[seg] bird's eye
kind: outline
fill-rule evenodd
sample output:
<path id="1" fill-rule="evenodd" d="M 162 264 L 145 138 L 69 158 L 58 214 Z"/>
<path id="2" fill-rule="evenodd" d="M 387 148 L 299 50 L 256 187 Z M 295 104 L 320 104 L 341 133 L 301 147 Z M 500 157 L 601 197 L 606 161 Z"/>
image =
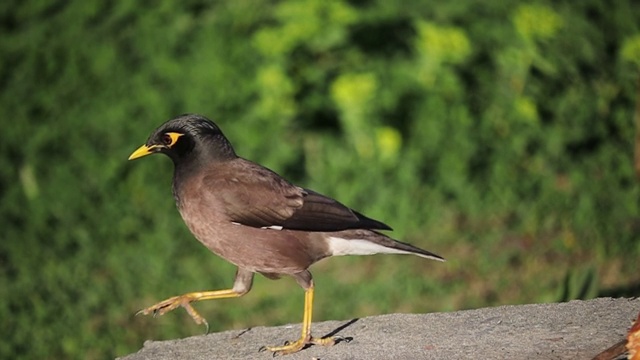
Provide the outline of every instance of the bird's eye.
<path id="1" fill-rule="evenodd" d="M 169 132 L 164 134 L 163 133 L 161 140 L 163 144 L 167 147 L 172 147 L 177 142 L 178 138 L 184 135 L 184 134 L 176 132 Z"/>

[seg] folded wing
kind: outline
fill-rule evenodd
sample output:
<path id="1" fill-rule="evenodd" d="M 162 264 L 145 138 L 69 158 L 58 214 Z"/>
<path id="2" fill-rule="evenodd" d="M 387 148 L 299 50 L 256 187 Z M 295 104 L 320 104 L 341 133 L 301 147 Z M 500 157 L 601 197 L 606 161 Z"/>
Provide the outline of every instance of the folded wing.
<path id="1" fill-rule="evenodd" d="M 252 227 L 312 231 L 323 231 L 328 232 L 349 229 L 367 229 L 392 230 L 386 224 L 367 217 L 333 199 L 320 194 L 316 192 L 293 185 L 272 171 L 254 163 L 244 160 L 239 167 L 237 162 L 233 169 L 234 176 L 230 178 L 220 177 L 213 174 L 206 179 L 209 190 L 215 193 L 222 200 L 225 212 L 230 221 Z"/>

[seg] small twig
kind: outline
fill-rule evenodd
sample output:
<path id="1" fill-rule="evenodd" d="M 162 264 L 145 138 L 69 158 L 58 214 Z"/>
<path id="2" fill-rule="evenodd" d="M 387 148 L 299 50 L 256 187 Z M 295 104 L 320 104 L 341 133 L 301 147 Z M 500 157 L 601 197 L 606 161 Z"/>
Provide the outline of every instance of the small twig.
<path id="1" fill-rule="evenodd" d="M 253 328 L 250 327 L 242 331 L 236 335 L 231 338 L 233 339 L 237 339 L 243 335 L 248 332 Z"/>

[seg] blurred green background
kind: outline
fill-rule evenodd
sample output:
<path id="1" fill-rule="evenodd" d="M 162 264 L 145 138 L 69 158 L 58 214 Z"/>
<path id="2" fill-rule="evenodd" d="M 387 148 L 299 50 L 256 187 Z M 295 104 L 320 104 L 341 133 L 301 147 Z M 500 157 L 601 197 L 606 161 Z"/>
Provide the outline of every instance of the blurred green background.
<path id="1" fill-rule="evenodd" d="M 314 320 L 346 319 L 384 313 L 449 311 L 495 305 L 559 301 L 579 298 L 640 295 L 638 178 L 634 171 L 634 140 L 640 64 L 640 8 L 630 0 L 565 2 L 479 1 L 456 2 L 363 0 L 239 1 L 4 1 L 0 5 L 0 107 L 2 111 L 0 174 L 0 358 L 99 359 L 124 355 L 140 348 L 145 339 L 169 339 L 203 333 L 182 309 L 158 318 L 132 316 L 137 310 L 182 292 L 230 287 L 235 269 L 206 250 L 189 233 L 176 210 L 171 193 L 172 163 L 161 156 L 128 163 L 127 158 L 161 122 L 183 113 L 201 113 L 217 121 L 242 156 L 264 164 L 301 185 L 320 191 L 394 227 L 393 236 L 443 255 L 449 262 L 439 263 L 404 256 L 347 257 L 325 260 L 312 267 L 317 287 Z M 259 277 L 251 293 L 242 298 L 196 304 L 214 331 L 301 322 L 303 292 L 290 278 L 275 282 Z"/>

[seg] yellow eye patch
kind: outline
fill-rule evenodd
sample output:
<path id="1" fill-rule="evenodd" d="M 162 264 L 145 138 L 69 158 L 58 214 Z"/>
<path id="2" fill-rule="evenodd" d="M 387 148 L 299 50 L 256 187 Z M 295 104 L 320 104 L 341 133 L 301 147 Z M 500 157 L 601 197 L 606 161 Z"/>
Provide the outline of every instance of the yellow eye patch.
<path id="1" fill-rule="evenodd" d="M 164 145 L 168 147 L 172 147 L 177 141 L 179 137 L 183 136 L 185 134 L 174 132 L 164 133 L 162 140 Z"/>

